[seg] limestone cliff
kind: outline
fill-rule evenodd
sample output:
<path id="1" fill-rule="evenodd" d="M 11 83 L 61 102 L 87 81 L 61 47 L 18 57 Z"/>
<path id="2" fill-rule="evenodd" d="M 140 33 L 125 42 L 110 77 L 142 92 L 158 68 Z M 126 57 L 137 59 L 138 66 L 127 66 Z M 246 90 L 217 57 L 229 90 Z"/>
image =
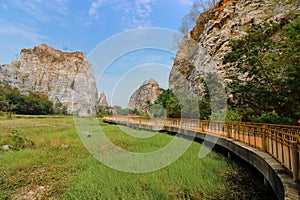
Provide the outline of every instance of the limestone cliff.
<path id="1" fill-rule="evenodd" d="M 20 55 L 20 60 L 13 62 L 9 65 L 0 65 L 0 80 L 7 82 L 10 86 L 18 88 L 24 95 L 30 91 L 31 91 L 48 96 L 49 99 L 55 103 L 59 102 L 66 106 L 68 114 L 77 114 L 81 116 L 95 115 L 97 103 L 97 89 L 93 71 L 90 64 L 82 52 L 62 52 L 46 45 L 42 44 L 42 45 L 29 49 L 22 49 Z"/>
<path id="2" fill-rule="evenodd" d="M 128 108 L 133 110 L 136 109 L 140 112 L 146 112 L 147 106 L 148 108 L 148 103 L 154 103 L 155 99 L 156 101 L 158 97 L 161 92 L 162 92 L 160 88 L 159 89 L 159 85 L 156 80 L 151 79 L 147 81 L 146 81 L 134 92 L 130 98 L 128 106 Z"/>
<path id="3" fill-rule="evenodd" d="M 107 99 L 106 101 L 106 96 L 104 92 L 103 91 L 100 95 L 99 101 L 98 104 L 99 107 L 104 107 L 108 106 Z"/>
<path id="4" fill-rule="evenodd" d="M 200 15 L 193 30 L 185 36 L 175 58 L 174 64 L 169 77 L 169 87 L 175 92 L 179 92 L 198 97 L 202 97 L 204 88 L 203 81 L 203 77 L 209 72 L 217 72 L 223 80 L 225 85 L 230 83 L 229 74 L 238 76 L 242 76 L 237 67 L 229 68 L 221 62 L 225 54 L 231 51 L 229 44 L 229 40 L 240 38 L 245 35 L 253 25 L 263 24 L 264 21 L 271 21 L 280 23 L 286 20 L 287 13 L 299 13 L 300 9 L 300 5 L 299 1 L 289 0 L 280 1 L 268 0 L 219 0 L 216 5 L 215 8 L 205 12 Z"/>

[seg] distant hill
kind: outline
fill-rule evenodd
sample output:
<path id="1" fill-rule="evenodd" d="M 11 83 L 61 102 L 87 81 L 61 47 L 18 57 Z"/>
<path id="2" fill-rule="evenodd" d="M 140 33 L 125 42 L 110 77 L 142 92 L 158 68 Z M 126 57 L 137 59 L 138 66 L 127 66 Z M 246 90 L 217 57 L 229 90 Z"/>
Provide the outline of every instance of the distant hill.
<path id="1" fill-rule="evenodd" d="M 128 108 L 132 110 L 136 110 L 141 113 L 145 113 L 147 111 L 147 107 L 148 107 L 150 103 L 154 103 L 158 98 L 158 97 L 162 91 L 161 90 L 156 80 L 150 79 L 151 80 L 144 81 L 142 85 L 131 95 L 128 105 Z"/>

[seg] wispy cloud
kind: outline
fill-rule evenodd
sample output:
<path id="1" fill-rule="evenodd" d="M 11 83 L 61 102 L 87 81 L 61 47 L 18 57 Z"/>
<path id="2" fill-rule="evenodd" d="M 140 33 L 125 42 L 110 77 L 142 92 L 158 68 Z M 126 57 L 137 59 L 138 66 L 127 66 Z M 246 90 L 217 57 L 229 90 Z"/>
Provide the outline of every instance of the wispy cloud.
<path id="1" fill-rule="evenodd" d="M 98 9 L 104 5 L 107 1 L 108 0 L 96 0 L 92 2 L 90 8 L 88 12 L 89 16 L 92 17 L 97 20 L 98 18 L 99 20 L 99 16 Z"/>
<path id="2" fill-rule="evenodd" d="M 55 20 L 55 21 L 60 20 L 58 15 L 62 15 L 65 16 L 69 13 L 68 6 L 67 7 L 68 3 L 69 0 L 25 0 L 27 1 L 21 0 L 12 0 L 8 2 L 11 5 L 15 8 L 22 10 L 33 17 L 43 22 L 47 22 Z"/>
<path id="3" fill-rule="evenodd" d="M 91 2 L 89 12 L 88 10 L 88 15 L 94 19 L 95 20 L 99 20 L 99 16 L 101 13 L 101 8 L 104 6 L 109 5 L 111 9 L 117 10 L 117 12 L 121 12 L 123 16 L 122 16 L 121 20 L 125 29 L 140 28 L 140 27 L 151 26 L 150 13 L 151 15 L 152 7 L 153 5 L 156 0 L 133 0 L 135 1 L 129 0 L 95 0 Z"/>
<path id="4" fill-rule="evenodd" d="M 6 10 L 9 8 L 4 4 L 1 5 L 2 7 L 3 8 Z"/>
<path id="5" fill-rule="evenodd" d="M 155 0 L 136 0 L 132 3 L 128 3 L 127 6 L 129 6 L 125 9 L 126 15 L 125 14 L 122 20 L 127 28 L 138 28 L 147 26 L 151 26 L 150 13 L 151 15 L 152 7 L 153 3 L 154 5 Z"/>
<path id="6" fill-rule="evenodd" d="M 0 33 L 2 33 L 8 35 L 19 35 L 25 37 L 30 40 L 34 42 L 41 41 L 39 40 L 47 39 L 47 36 L 45 36 L 41 34 L 38 33 L 38 30 L 28 26 L 17 24 L 19 25 L 14 25 L 4 20 L 0 20 Z"/>

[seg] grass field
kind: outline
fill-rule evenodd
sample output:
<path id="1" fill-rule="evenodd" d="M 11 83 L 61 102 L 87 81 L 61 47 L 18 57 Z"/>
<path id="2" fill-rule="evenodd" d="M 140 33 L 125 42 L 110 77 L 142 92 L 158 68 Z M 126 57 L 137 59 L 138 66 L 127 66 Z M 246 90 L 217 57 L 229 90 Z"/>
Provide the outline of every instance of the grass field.
<path id="1" fill-rule="evenodd" d="M 169 166 L 157 171 L 143 174 L 136 174 L 120 172 L 105 166 L 89 154 L 80 140 L 72 118 L 61 119 L 49 118 L 40 119 L 26 119 L 0 120 L 0 146 L 8 144 L 15 146 L 14 150 L 0 151 L 0 199 L 265 199 L 263 188 L 253 187 L 256 185 L 245 171 L 234 163 L 226 159 L 223 155 L 212 152 L 204 159 L 199 159 L 198 154 L 201 144 L 194 142 L 185 154 Z M 153 137 L 140 139 L 126 135 L 115 125 L 104 124 L 100 121 L 100 125 L 112 142 L 125 149 L 136 152 L 146 152 L 155 150 L 167 144 L 174 137 L 164 133 L 158 133 Z M 142 132 L 130 130 L 136 135 Z M 150 131 L 141 133 L 151 135 Z"/>

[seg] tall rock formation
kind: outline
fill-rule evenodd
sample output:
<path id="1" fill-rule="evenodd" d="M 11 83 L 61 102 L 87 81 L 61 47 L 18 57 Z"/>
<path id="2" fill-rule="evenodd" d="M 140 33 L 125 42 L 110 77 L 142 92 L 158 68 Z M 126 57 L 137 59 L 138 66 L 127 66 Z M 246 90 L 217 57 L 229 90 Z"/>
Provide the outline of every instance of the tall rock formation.
<path id="1" fill-rule="evenodd" d="M 132 110 L 136 109 L 140 112 L 146 112 L 147 106 L 148 108 L 148 103 L 154 103 L 158 98 L 158 97 L 162 91 L 160 90 L 158 82 L 152 79 L 151 79 L 144 82 L 143 83 L 132 95 L 130 98 L 128 106 L 128 108 Z"/>
<path id="2" fill-rule="evenodd" d="M 33 91 L 33 92 L 46 95 L 54 104 L 59 102 L 66 106 L 68 114 L 77 114 L 81 116 L 87 116 L 95 114 L 97 105 L 97 89 L 93 71 L 91 65 L 82 52 L 62 52 L 46 45 L 42 43 L 42 45 L 29 49 L 22 49 L 20 55 L 20 60 L 13 62 L 9 65 L 0 65 L 0 80 L 7 82 L 10 86 L 18 88 L 23 94 Z"/>
<path id="3" fill-rule="evenodd" d="M 100 95 L 99 101 L 98 104 L 99 107 L 104 107 L 108 106 L 107 99 L 106 101 L 106 96 L 104 92 L 103 91 Z"/>
<path id="4" fill-rule="evenodd" d="M 173 91 L 193 96 L 202 97 L 204 90 L 203 78 L 210 72 L 217 72 L 223 80 L 225 86 L 230 83 L 229 74 L 239 76 L 244 76 L 239 71 L 237 67 L 229 68 L 221 62 L 225 54 L 231 51 L 229 44 L 230 39 L 237 39 L 245 36 L 253 25 L 262 25 L 264 21 L 271 21 L 281 23 L 286 20 L 287 13 L 299 13 L 300 9 L 300 3 L 296 1 L 292 0 L 277 1 L 271 0 L 219 0 L 214 9 L 205 12 L 200 15 L 193 30 L 184 37 L 181 45 L 177 53 L 169 78 L 169 86 Z"/>

